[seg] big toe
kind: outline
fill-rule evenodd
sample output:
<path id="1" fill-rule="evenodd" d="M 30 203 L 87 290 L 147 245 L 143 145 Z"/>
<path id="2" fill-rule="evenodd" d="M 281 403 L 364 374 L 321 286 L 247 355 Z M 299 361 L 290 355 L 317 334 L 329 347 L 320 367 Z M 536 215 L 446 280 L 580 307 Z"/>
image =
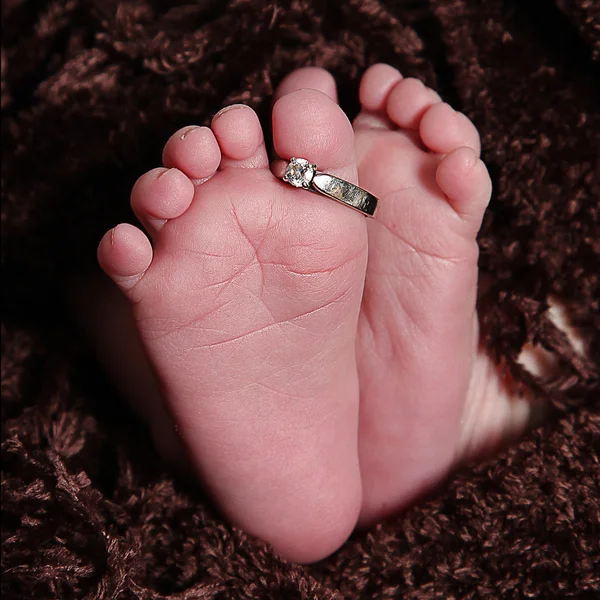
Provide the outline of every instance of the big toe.
<path id="1" fill-rule="evenodd" d="M 284 159 L 288 159 L 292 157 L 305 158 L 316 164 L 320 171 L 328 172 L 353 183 L 357 182 L 357 170 L 354 146 L 354 135 L 352 127 L 347 117 L 340 107 L 325 93 L 311 89 L 299 89 L 282 96 L 273 106 L 273 141 L 277 155 Z"/>
<path id="2" fill-rule="evenodd" d="M 335 102 L 337 102 L 337 87 L 334 77 L 327 70 L 317 67 L 304 67 L 295 70 L 285 77 L 278 86 L 274 95 L 275 102 L 285 95 L 303 89 L 310 89 L 319 91 L 325 94 Z"/>

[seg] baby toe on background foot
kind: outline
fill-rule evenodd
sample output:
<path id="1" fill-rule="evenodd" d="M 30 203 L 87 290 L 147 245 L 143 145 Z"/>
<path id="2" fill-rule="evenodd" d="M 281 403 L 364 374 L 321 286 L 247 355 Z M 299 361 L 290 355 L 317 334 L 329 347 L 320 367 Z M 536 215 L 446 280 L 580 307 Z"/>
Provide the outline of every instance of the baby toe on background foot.
<path id="1" fill-rule="evenodd" d="M 490 200 L 492 192 L 492 183 L 486 166 L 471 147 L 463 146 L 453 150 L 442 159 L 436 171 L 436 181 L 450 204 L 469 226 L 472 235 L 476 235 L 479 229 L 486 208 Z"/>

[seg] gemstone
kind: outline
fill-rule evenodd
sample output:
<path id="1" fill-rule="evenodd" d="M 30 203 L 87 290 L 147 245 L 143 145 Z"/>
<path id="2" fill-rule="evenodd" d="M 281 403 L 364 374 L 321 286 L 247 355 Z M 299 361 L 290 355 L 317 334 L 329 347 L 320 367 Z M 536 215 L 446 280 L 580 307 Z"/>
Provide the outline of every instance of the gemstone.
<path id="1" fill-rule="evenodd" d="M 292 157 L 289 163 L 285 174 L 283 178 L 285 181 L 296 187 L 308 189 L 316 172 L 316 165 L 312 164 L 307 160 L 302 158 L 296 158 Z"/>

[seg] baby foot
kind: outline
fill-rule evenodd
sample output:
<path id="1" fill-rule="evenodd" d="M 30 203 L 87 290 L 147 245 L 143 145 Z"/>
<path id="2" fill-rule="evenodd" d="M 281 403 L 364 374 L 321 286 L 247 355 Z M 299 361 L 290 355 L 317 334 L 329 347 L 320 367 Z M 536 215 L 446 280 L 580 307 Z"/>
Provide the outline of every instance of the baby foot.
<path id="1" fill-rule="evenodd" d="M 252 109 L 237 104 L 221 110 L 212 121 L 212 128 L 190 127 L 176 133 L 165 146 L 164 166 L 141 176 L 132 192 L 131 205 L 154 242 L 134 226 L 122 224 L 105 234 L 98 251 L 99 263 L 130 300 L 138 330 L 161 383 L 166 401 L 195 469 L 226 516 L 248 532 L 263 538 L 289 559 L 306 562 L 326 556 L 342 544 L 355 526 L 361 503 L 361 484 L 357 451 L 358 387 L 355 353 L 356 335 L 367 257 L 367 238 L 365 217 L 334 202 L 283 183 L 271 174 L 259 120 Z M 319 91 L 306 90 L 287 95 L 273 107 L 273 133 L 275 149 L 281 157 L 308 157 L 322 169 L 356 183 L 357 175 L 352 126 L 337 105 Z"/>
<path id="2" fill-rule="evenodd" d="M 398 71 L 386 65 L 376 65 L 366 72 L 359 87 L 362 110 L 354 124 L 362 185 L 381 197 L 381 211 L 369 230 L 370 253 L 364 303 L 359 326 L 359 369 L 362 393 L 366 399 L 360 411 L 360 459 L 366 493 L 361 518 L 365 522 L 406 505 L 444 478 L 457 459 L 467 398 L 478 346 L 478 327 L 476 308 L 478 247 L 475 240 L 491 193 L 491 183 L 485 164 L 479 159 L 480 142 L 477 130 L 467 118 L 442 102 L 439 96 L 416 79 L 403 79 Z"/>
<path id="3" fill-rule="evenodd" d="M 468 119 L 443 102 L 437 94 L 417 80 L 402 77 L 398 71 L 387 65 L 375 65 L 366 72 L 360 85 L 361 112 L 354 123 L 360 185 L 380 198 L 376 218 L 368 221 L 369 259 L 357 341 L 357 356 L 361 395 L 359 435 L 359 452 L 363 486 L 363 503 L 360 520 L 364 525 L 403 508 L 436 485 L 474 444 L 481 446 L 524 423 L 526 413 L 515 409 L 486 357 L 478 351 L 478 326 L 476 310 L 478 248 L 475 240 L 491 193 L 491 181 L 480 156 L 480 142 L 477 130 Z M 298 70 L 281 83 L 278 96 L 303 88 L 319 89 L 336 100 L 335 82 L 328 72 L 311 68 Z"/>

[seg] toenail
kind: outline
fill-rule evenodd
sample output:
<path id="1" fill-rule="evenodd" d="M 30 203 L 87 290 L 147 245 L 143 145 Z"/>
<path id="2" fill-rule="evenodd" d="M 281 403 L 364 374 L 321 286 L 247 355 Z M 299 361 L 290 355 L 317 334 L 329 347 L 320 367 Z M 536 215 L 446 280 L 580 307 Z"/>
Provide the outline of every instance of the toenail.
<path id="1" fill-rule="evenodd" d="M 236 110 L 242 108 L 248 108 L 246 105 L 242 104 L 234 104 L 221 109 L 213 118 L 213 122 L 217 120 L 219 118 L 224 114 L 232 110 Z"/>
<path id="2" fill-rule="evenodd" d="M 184 131 L 180 137 L 180 139 L 184 139 L 192 132 L 201 128 L 198 126 L 190 126 Z"/>
<path id="3" fill-rule="evenodd" d="M 178 170 L 175 168 L 169 168 L 160 173 L 159 174 L 156 178 L 156 180 L 160 179 L 161 178 L 168 173 Z"/>
<path id="4" fill-rule="evenodd" d="M 468 167 L 469 169 L 473 169 L 477 164 L 480 160 L 476 153 L 471 147 L 467 146 L 468 150 L 469 150 Z"/>

